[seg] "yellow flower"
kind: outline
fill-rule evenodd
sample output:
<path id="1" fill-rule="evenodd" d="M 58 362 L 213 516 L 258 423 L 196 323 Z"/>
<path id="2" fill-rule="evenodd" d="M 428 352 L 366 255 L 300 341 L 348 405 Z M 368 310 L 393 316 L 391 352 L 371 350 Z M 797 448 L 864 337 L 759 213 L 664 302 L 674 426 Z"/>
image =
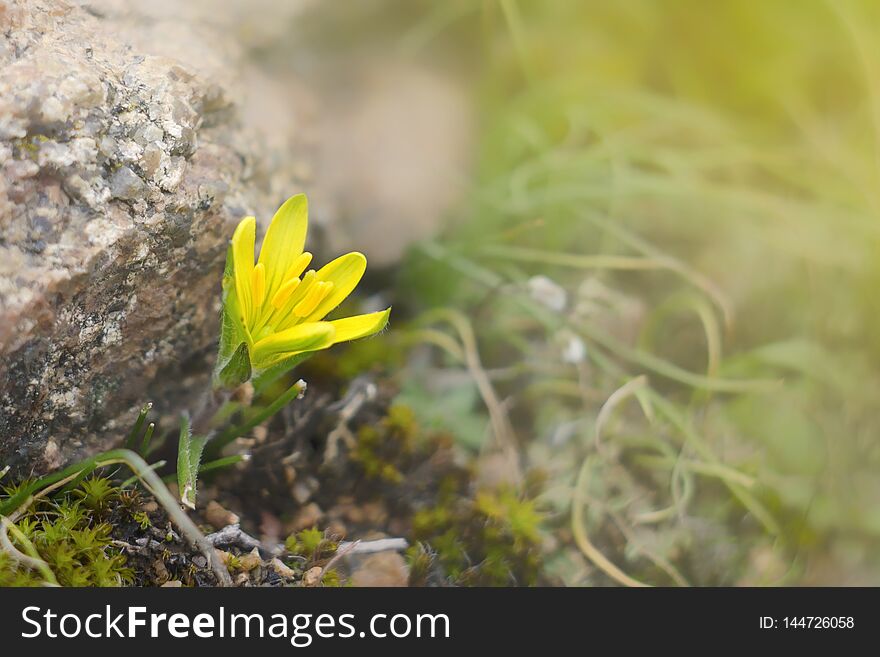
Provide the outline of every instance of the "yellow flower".
<path id="1" fill-rule="evenodd" d="M 224 278 L 224 315 L 217 371 L 218 383 L 225 385 L 234 385 L 270 368 L 289 367 L 306 354 L 329 347 L 336 343 L 373 335 L 386 326 L 391 309 L 329 321 L 323 319 L 353 291 L 366 270 L 366 259 L 362 253 L 354 252 L 341 256 L 318 270 L 307 269 L 313 256 L 303 250 L 307 229 L 308 206 L 305 195 L 299 194 L 288 199 L 276 212 L 267 231 L 256 265 L 254 259 L 256 222 L 254 217 L 245 217 L 235 230 L 229 250 Z"/>

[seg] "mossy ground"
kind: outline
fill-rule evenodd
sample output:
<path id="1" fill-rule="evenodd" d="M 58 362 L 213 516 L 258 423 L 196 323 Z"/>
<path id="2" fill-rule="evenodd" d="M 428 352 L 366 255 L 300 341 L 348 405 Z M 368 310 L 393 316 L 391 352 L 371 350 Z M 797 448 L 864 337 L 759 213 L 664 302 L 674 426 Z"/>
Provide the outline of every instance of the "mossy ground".
<path id="1" fill-rule="evenodd" d="M 107 478 L 94 477 L 85 480 L 77 488 L 49 499 L 35 501 L 22 517 L 6 529 L 8 539 L 22 553 L 45 563 L 47 569 L 21 567 L 10 551 L 0 550 L 0 586 L 37 586 L 47 584 L 66 586 L 118 586 L 133 583 L 135 576 L 125 557 L 114 543 L 115 522 L 121 510 L 127 509 L 131 498 L 128 491 L 122 491 Z M 12 494 L 16 488 L 10 487 L 4 491 Z"/>
<path id="2" fill-rule="evenodd" d="M 233 543 L 217 545 L 220 556 L 237 586 L 340 586 L 349 583 L 354 563 L 336 557 L 341 540 L 404 537 L 412 546 L 401 561 L 410 571 L 410 585 L 498 585 L 535 584 L 539 577 L 539 517 L 533 502 L 506 489 L 477 489 L 471 467 L 456 455 L 454 435 L 424 429 L 410 408 L 394 401 L 396 387 L 377 373 L 362 376 L 347 384 L 334 376 L 347 365 L 324 356 L 297 373 L 313 377 L 309 393 L 230 448 L 248 450 L 251 459 L 203 478 L 194 519 L 206 535 L 223 528 L 233 512 L 239 517 L 242 530 L 262 541 L 258 549 Z M 14 525 L 24 538 L 9 534 L 13 545 L 24 553 L 33 546 L 56 582 L 0 551 L 0 584 L 16 586 L 55 584 L 77 586 L 212 586 L 218 583 L 203 554 L 183 538 L 166 511 L 143 486 L 116 470 L 106 469 L 32 503 Z M 348 354 L 353 360 L 365 358 L 356 348 Z"/>

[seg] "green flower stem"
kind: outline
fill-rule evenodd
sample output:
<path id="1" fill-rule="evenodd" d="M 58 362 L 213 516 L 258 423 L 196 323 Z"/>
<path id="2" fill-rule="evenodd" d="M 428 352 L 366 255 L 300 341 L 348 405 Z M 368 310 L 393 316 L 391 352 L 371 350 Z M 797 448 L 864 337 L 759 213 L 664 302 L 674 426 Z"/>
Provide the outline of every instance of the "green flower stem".
<path id="1" fill-rule="evenodd" d="M 230 427 L 222 432 L 210 441 L 209 446 L 211 453 L 216 455 L 221 449 L 238 437 L 245 434 L 272 416 L 304 392 L 306 388 L 306 382 L 300 379 L 270 404 L 257 412 L 241 424 Z"/>

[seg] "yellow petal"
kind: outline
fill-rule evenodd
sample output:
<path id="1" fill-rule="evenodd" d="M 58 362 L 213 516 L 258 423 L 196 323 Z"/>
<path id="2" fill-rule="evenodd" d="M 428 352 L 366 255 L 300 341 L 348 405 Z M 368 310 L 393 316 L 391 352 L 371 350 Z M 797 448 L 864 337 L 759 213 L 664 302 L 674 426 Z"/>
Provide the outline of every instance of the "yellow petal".
<path id="1" fill-rule="evenodd" d="M 266 268 L 267 287 L 269 298 L 273 297 L 275 293 L 286 280 L 285 276 L 303 252 L 307 229 L 308 206 L 306 196 L 301 193 L 286 200 L 275 214 L 266 233 L 260 252 L 259 260 Z"/>
<path id="2" fill-rule="evenodd" d="M 334 286 L 331 292 L 306 319 L 306 321 L 317 321 L 321 319 L 334 309 L 347 297 L 360 281 L 366 269 L 366 259 L 364 255 L 358 252 L 353 252 L 342 256 L 327 264 L 316 273 L 317 280 L 332 282 Z"/>
<path id="3" fill-rule="evenodd" d="M 245 217 L 238 225 L 233 235 L 232 240 L 233 265 L 236 294 L 239 302 L 239 306 L 245 325 L 249 326 L 253 311 L 253 307 L 251 299 L 251 286 L 254 267 L 255 217 Z"/>
<path id="4" fill-rule="evenodd" d="M 274 358 L 281 355 L 290 355 L 301 352 L 320 349 L 330 345 L 336 330 L 329 322 L 312 322 L 298 325 L 286 330 L 275 333 L 259 341 L 254 345 L 252 357 L 257 368 L 263 367 Z"/>
<path id="5" fill-rule="evenodd" d="M 353 316 L 329 322 L 335 328 L 333 343 L 348 341 L 370 336 L 384 329 L 388 321 L 391 310 L 390 306 L 387 310 L 366 314 Z"/>
<path id="6" fill-rule="evenodd" d="M 266 286 L 265 273 L 265 268 L 262 263 L 258 263 L 254 268 L 252 276 L 252 302 L 255 310 L 259 308 L 262 305 L 265 293 Z"/>

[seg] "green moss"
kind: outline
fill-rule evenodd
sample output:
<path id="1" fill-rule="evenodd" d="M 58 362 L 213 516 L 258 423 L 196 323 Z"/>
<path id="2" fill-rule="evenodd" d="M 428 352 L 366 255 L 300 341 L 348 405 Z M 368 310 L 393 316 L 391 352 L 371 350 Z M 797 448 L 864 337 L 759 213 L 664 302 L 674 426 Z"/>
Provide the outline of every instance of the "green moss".
<path id="1" fill-rule="evenodd" d="M 241 558 L 237 555 L 230 553 L 227 558 L 226 563 L 227 569 L 231 572 L 242 569 L 242 565 Z"/>
<path id="2" fill-rule="evenodd" d="M 519 499 L 511 489 L 505 489 L 499 492 L 481 492 L 477 495 L 474 503 L 476 511 L 486 517 L 489 521 L 488 525 L 492 528 L 502 529 L 510 535 L 516 543 L 524 545 L 533 545 L 539 542 L 538 528 L 541 518 L 532 501 Z"/>
<path id="3" fill-rule="evenodd" d="M 8 483 L 1 488 L 3 492 L 0 496 L 0 500 L 10 499 L 19 495 L 28 489 L 36 480 L 27 478 L 15 483 Z"/>
<path id="4" fill-rule="evenodd" d="M 428 585 L 434 567 L 436 555 L 426 543 L 418 542 L 407 549 L 405 557 L 409 567 L 409 582 L 411 586 L 424 586 Z"/>
<path id="5" fill-rule="evenodd" d="M 325 587 L 341 587 L 344 585 L 342 579 L 339 574 L 335 569 L 328 569 L 322 575 L 321 584 Z"/>
<path id="6" fill-rule="evenodd" d="M 119 494 L 118 490 L 109 479 L 95 476 L 85 480 L 81 483 L 79 488 L 73 491 L 73 495 L 77 498 L 81 500 L 84 506 L 92 510 L 99 511 L 105 510 L 110 502 L 118 498 Z"/>
<path id="7" fill-rule="evenodd" d="M 404 477 L 399 464 L 413 454 L 419 432 L 419 427 L 414 414 L 409 407 L 396 403 L 389 408 L 388 413 L 376 426 L 364 425 L 357 432 L 357 444 L 352 454 L 352 459 L 361 465 L 366 476 L 371 479 L 377 479 L 394 484 L 403 483 Z"/>
<path id="8" fill-rule="evenodd" d="M 23 567 L 10 552 L 0 551 L 0 586 L 40 586 L 53 583 L 52 577 L 62 586 L 118 586 L 130 583 L 133 577 L 132 571 L 126 566 L 126 559 L 112 544 L 112 525 L 105 519 L 106 503 L 118 496 L 118 490 L 103 479 L 94 478 L 84 482 L 77 488 L 52 500 L 38 500 L 11 528 L 9 539 L 17 550 L 42 560 L 50 573 Z"/>
<path id="9" fill-rule="evenodd" d="M 138 524 L 140 528 L 145 530 L 151 527 L 152 523 L 147 513 L 142 511 L 138 511 L 133 514 L 134 521 Z"/>
<path id="10" fill-rule="evenodd" d="M 516 584 L 535 585 L 540 564 L 538 528 L 542 518 L 531 500 L 522 498 L 510 489 L 480 491 L 474 499 L 449 496 L 438 505 L 418 512 L 413 516 L 413 537 L 420 542 L 408 551 L 407 556 L 411 571 L 411 582 L 418 584 L 426 579 L 436 564 L 451 582 L 458 585 L 487 586 L 500 586 Z"/>
<path id="11" fill-rule="evenodd" d="M 288 565 L 302 575 L 315 566 L 324 566 L 336 554 L 338 547 L 338 542 L 326 532 L 316 528 L 303 530 L 293 535 L 289 536 L 285 542 L 285 547 L 293 558 L 288 560 Z M 321 581 L 321 586 L 328 587 L 341 587 L 347 584 L 336 569 L 326 569 L 322 572 Z"/>
<path id="12" fill-rule="evenodd" d="M 289 536 L 285 542 L 285 546 L 291 554 L 305 558 L 308 567 L 320 561 L 328 559 L 334 555 L 338 547 L 338 543 L 326 536 L 324 532 L 316 528 L 302 530 L 294 535 Z"/>
<path id="13" fill-rule="evenodd" d="M 405 405 L 401 404 L 392 404 L 388 411 L 387 415 L 383 422 L 388 431 L 397 436 L 411 449 L 419 428 L 416 417 L 412 409 Z"/>
<path id="14" fill-rule="evenodd" d="M 118 499 L 119 503 L 125 511 L 134 516 L 140 509 L 143 503 L 143 497 L 137 489 L 133 488 L 124 488 L 118 491 Z"/>

